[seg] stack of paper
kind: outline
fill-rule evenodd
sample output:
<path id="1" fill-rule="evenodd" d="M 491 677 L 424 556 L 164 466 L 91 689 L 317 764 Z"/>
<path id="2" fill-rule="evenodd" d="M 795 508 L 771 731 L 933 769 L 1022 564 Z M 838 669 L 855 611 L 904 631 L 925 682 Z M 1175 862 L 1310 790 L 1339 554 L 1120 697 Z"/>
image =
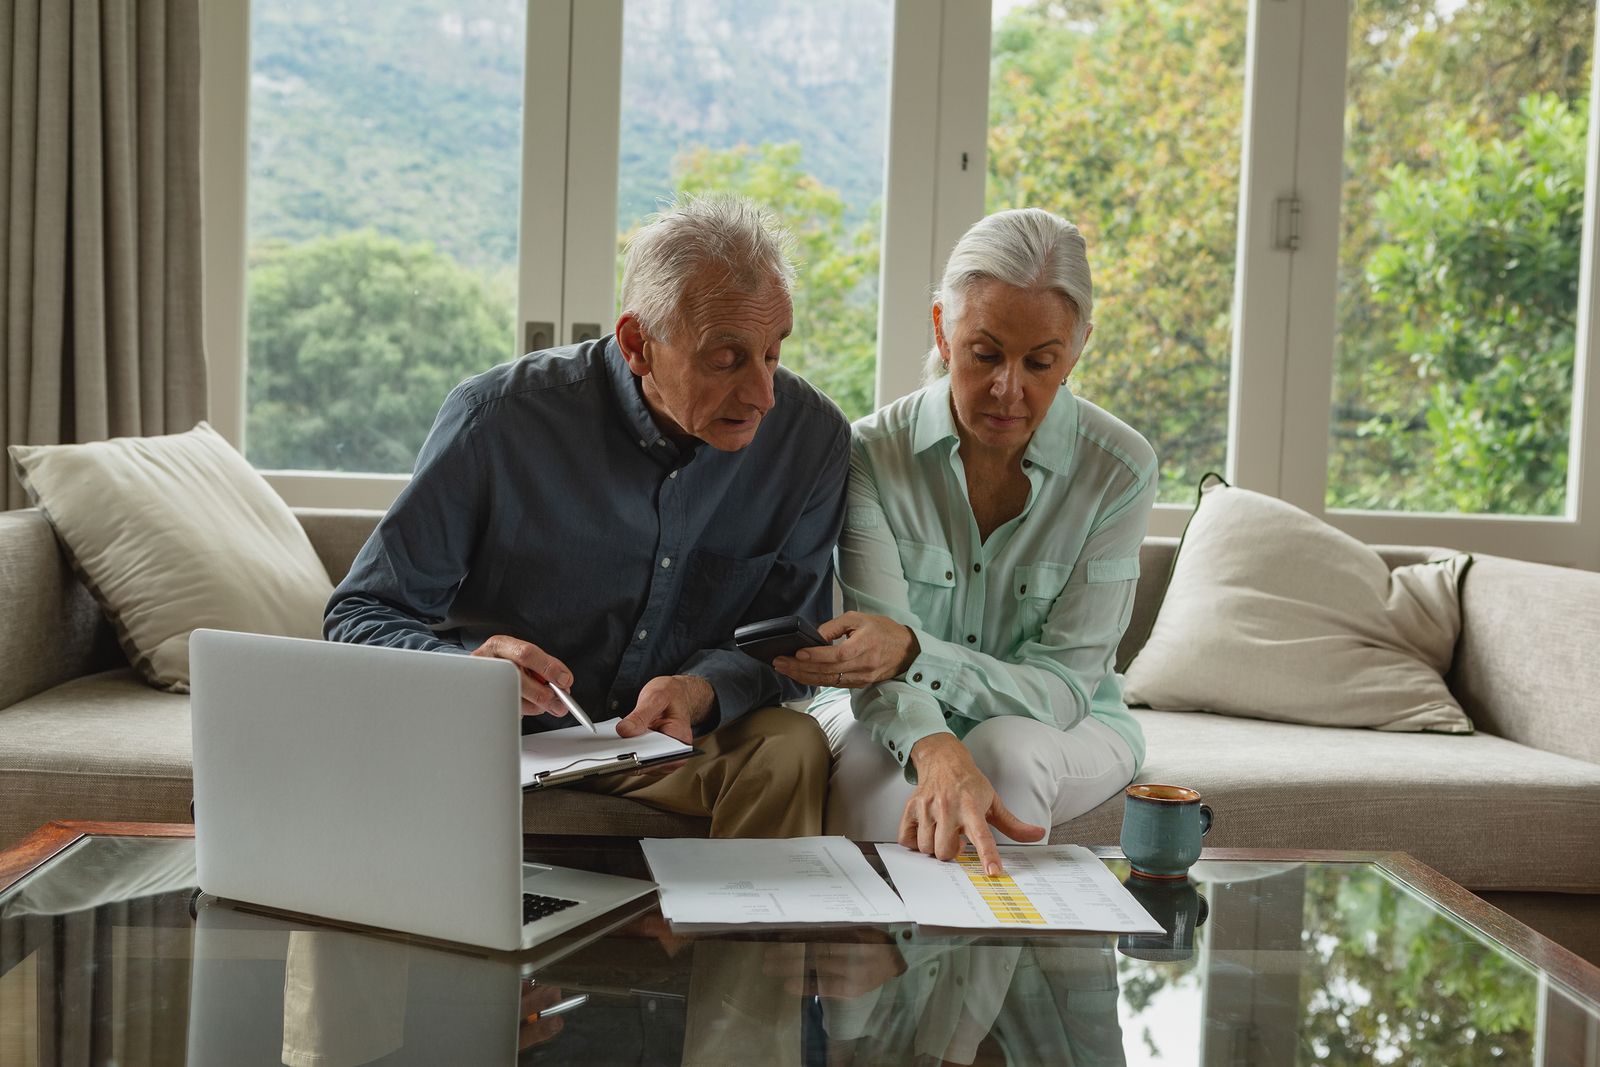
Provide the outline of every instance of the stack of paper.
<path id="1" fill-rule="evenodd" d="M 971 849 L 950 863 L 887 843 L 876 846 L 900 896 L 867 863 L 858 846 L 841 836 L 781 840 L 646 839 L 640 843 L 659 886 L 662 911 L 674 924 L 703 925 L 769 924 L 774 925 L 879 924 L 911 921 L 924 925 L 965 929 L 1075 930 L 1114 933 L 1162 933 L 1162 929 L 1092 853 L 1080 846 L 1003 846 L 1000 851 L 1006 874 L 991 879 Z"/>
<path id="2" fill-rule="evenodd" d="M 908 921 L 905 910 L 898 897 L 871 868 L 857 846 L 841 836 L 777 840 L 729 839 L 646 839 L 640 842 L 654 879 L 659 883 L 662 913 L 677 924 L 876 924 Z"/>
<path id="3" fill-rule="evenodd" d="M 1090 850 L 1076 845 L 1030 846 L 1001 846 L 999 850 L 1005 873 L 997 878 L 984 875 L 982 863 L 970 848 L 950 863 L 894 844 L 877 844 L 877 849 L 913 920 L 922 925 L 959 928 L 1015 928 L 1161 934 L 1163 930 Z"/>

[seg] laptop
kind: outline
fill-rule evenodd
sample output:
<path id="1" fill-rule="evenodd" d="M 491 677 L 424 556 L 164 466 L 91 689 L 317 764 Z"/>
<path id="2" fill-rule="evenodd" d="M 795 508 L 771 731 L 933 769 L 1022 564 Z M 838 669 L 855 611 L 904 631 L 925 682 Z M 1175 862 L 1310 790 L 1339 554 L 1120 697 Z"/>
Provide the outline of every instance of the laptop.
<path id="1" fill-rule="evenodd" d="M 655 890 L 652 882 L 522 862 L 520 682 L 516 665 L 493 659 L 201 629 L 190 638 L 197 876 L 203 892 L 263 907 L 491 949 L 518 951 L 597 922 Z"/>

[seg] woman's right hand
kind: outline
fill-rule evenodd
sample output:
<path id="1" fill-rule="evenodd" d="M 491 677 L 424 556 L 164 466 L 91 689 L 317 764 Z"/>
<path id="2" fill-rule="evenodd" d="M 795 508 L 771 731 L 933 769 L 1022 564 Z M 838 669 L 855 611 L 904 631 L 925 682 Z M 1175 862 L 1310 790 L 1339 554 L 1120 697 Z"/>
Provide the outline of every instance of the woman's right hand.
<path id="1" fill-rule="evenodd" d="M 802 649 L 794 657 L 780 656 L 773 660 L 774 670 L 805 685 L 861 688 L 894 678 L 904 673 L 921 651 L 914 631 L 886 616 L 851 611 L 823 623 L 817 632 L 832 644 Z"/>
<path id="2" fill-rule="evenodd" d="M 973 844 L 988 876 L 1004 874 L 991 826 L 1016 841 L 1038 841 L 1046 835 L 1046 828 L 1024 822 L 1007 809 L 984 774 L 977 767 L 965 745 L 951 733 L 937 733 L 922 738 L 911 747 L 910 757 L 917 772 L 917 785 L 904 810 L 897 837 L 901 845 L 949 862 L 960 852 L 962 836 Z"/>

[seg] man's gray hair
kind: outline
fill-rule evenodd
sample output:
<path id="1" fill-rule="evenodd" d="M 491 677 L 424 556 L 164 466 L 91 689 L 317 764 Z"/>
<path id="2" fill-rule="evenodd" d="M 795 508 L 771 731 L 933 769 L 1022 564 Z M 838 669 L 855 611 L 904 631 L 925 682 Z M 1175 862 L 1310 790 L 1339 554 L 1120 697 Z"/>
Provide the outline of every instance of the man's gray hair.
<path id="1" fill-rule="evenodd" d="M 626 244 L 621 292 L 621 312 L 634 314 L 646 334 L 661 339 L 672 337 L 683 325 L 683 306 L 689 285 L 708 268 L 720 268 L 723 284 L 740 292 L 754 292 L 767 282 L 776 282 L 790 295 L 795 272 L 789 257 L 792 239 L 773 214 L 738 196 L 721 195 L 681 196 L 673 204 L 648 219 Z"/>
<path id="2" fill-rule="evenodd" d="M 1081 353 L 1093 319 L 1093 289 L 1085 242 L 1076 226 L 1046 210 L 1031 208 L 1000 211 L 977 222 L 959 239 L 949 258 L 933 303 L 942 306 L 946 337 L 961 314 L 972 288 L 981 281 L 993 280 L 1022 289 L 1044 288 L 1061 294 L 1075 314 L 1071 347 L 1073 356 Z M 947 372 L 936 345 L 924 370 L 927 381 Z"/>

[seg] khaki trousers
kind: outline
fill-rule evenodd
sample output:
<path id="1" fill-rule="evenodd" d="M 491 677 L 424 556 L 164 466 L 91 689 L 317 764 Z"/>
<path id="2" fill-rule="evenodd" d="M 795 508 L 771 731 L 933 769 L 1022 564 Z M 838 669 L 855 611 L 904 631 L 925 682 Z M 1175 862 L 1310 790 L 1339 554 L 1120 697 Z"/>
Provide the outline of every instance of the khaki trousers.
<path id="1" fill-rule="evenodd" d="M 810 716 L 780 706 L 759 708 L 715 730 L 695 743 L 701 754 L 671 772 L 600 776 L 578 783 L 590 791 L 635 799 L 672 812 L 711 818 L 711 836 L 757 838 L 817 836 L 822 832 L 824 804 L 828 787 L 830 756 L 826 736 Z"/>

